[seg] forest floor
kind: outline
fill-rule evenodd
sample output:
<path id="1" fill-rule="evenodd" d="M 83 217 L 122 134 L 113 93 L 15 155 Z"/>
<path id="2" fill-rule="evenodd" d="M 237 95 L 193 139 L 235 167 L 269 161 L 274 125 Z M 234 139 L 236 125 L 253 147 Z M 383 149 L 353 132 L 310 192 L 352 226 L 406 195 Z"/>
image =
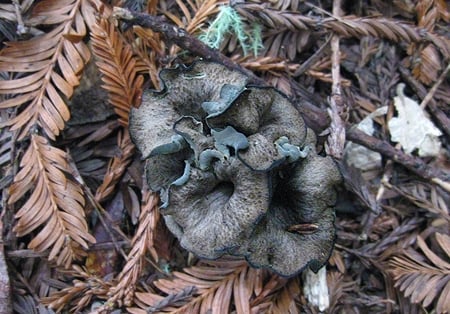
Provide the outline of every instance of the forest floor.
<path id="1" fill-rule="evenodd" d="M 0 313 L 262 313 L 320 313 L 319 308 L 305 296 L 303 275 L 285 278 L 264 269 L 251 268 L 244 259 L 224 257 L 214 261 L 202 260 L 183 249 L 166 227 L 159 210 L 159 195 L 150 192 L 144 179 L 144 164 L 128 133 L 128 116 L 131 106 L 139 106 L 144 89 L 162 89 L 158 74 L 161 69 L 188 64 L 203 57 L 248 74 L 254 84 L 273 86 L 286 94 L 318 136 L 317 151 L 334 157 L 343 176 L 336 207 L 336 242 L 326 268 L 329 297 L 326 313 L 450 313 L 450 15 L 448 0 L 273 1 L 169 0 L 108 1 L 92 0 L 25 0 L 0 5 L 0 187 L 1 193 Z M 132 17 L 113 9 L 116 4 L 134 12 Z M 197 44 L 198 37 L 206 44 Z"/>

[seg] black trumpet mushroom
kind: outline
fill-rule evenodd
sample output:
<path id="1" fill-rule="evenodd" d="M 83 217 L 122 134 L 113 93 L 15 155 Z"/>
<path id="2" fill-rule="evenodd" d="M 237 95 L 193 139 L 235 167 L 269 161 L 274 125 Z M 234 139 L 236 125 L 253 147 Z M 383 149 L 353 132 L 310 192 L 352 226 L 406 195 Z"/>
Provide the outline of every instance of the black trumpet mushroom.
<path id="1" fill-rule="evenodd" d="M 305 126 L 304 119 L 285 95 L 273 88 L 248 85 L 249 79 L 241 72 L 230 70 L 218 63 L 199 61 L 190 66 L 164 70 L 159 74 L 164 88 L 160 91 L 145 91 L 140 107 L 131 109 L 129 126 L 131 136 L 146 162 L 146 179 L 150 188 L 160 193 L 162 202 L 161 212 L 169 229 L 179 240 L 182 247 L 202 258 L 215 259 L 225 254 L 244 256 L 251 265 L 270 269 L 283 276 L 293 276 L 308 266 L 315 272 L 329 259 L 335 236 L 334 218 L 335 190 L 341 179 L 338 169 L 331 158 L 318 155 L 315 148 L 315 134 Z"/>

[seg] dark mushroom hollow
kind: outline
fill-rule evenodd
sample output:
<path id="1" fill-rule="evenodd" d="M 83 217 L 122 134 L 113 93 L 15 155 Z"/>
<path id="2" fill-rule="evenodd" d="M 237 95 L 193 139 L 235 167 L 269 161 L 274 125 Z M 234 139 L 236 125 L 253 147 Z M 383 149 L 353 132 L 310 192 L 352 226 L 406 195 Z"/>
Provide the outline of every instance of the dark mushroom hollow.
<path id="1" fill-rule="evenodd" d="M 226 254 L 244 256 L 251 265 L 270 269 L 283 276 L 293 276 L 308 266 L 315 272 L 328 260 L 333 246 L 335 233 L 334 222 L 335 186 L 341 182 L 340 174 L 331 158 L 319 156 L 315 149 L 315 135 L 305 124 L 299 113 L 285 96 L 274 88 L 250 86 L 244 73 L 230 70 L 220 64 L 200 61 L 189 67 L 163 70 L 159 75 L 164 87 L 162 91 L 145 91 L 141 107 L 132 109 L 130 116 L 130 135 L 146 161 L 146 179 L 150 188 L 160 193 L 162 202 L 161 211 L 168 227 L 184 248 L 203 258 L 214 259 Z"/>

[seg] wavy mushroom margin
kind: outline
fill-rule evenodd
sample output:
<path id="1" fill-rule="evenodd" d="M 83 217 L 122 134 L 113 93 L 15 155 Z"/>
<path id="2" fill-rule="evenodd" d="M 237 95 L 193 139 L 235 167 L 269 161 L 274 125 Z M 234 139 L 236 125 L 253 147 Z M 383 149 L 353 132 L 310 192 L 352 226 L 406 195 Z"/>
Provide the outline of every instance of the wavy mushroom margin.
<path id="1" fill-rule="evenodd" d="M 249 79 L 242 73 L 230 70 L 218 63 L 199 61 L 190 66 L 160 71 L 160 77 L 163 87 L 161 91 L 145 91 L 141 106 L 130 111 L 130 135 L 146 161 L 146 178 L 150 188 L 160 193 L 163 203 L 161 211 L 169 228 L 184 248 L 203 258 L 215 259 L 225 254 L 244 256 L 252 266 L 266 268 L 284 276 L 293 276 L 309 266 L 315 272 L 328 261 L 335 240 L 334 211 L 336 193 L 334 187 L 342 182 L 339 171 L 331 158 L 319 156 L 315 150 L 315 135 L 305 124 L 299 113 L 285 95 L 273 88 L 248 85 Z"/>

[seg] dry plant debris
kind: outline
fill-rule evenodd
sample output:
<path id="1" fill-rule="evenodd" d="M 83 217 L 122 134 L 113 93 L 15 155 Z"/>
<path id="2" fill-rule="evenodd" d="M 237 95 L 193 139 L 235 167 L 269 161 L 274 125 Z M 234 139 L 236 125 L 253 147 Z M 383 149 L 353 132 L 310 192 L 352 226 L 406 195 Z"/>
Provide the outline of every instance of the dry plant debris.
<path id="1" fill-rule="evenodd" d="M 336 244 L 327 266 L 328 313 L 450 313 L 450 165 L 449 161 L 450 125 L 450 65 L 449 1 L 440 0 L 281 1 L 171 0 L 106 1 L 94 0 L 17 0 L 0 4 L 0 185 L 1 193 L 0 308 L 2 312 L 29 313 L 124 313 L 320 313 L 303 292 L 304 282 L 300 275 L 287 279 L 267 270 L 251 268 L 244 260 L 228 257 L 209 262 L 192 256 L 170 235 L 160 214 L 158 196 L 150 192 L 143 177 L 144 167 L 127 130 L 129 112 L 140 103 L 146 89 L 161 89 L 158 73 L 164 68 L 190 64 L 199 59 L 218 62 L 233 71 L 245 72 L 251 83 L 275 87 L 287 95 L 303 117 L 307 126 L 319 134 L 316 150 L 333 154 L 345 179 L 336 205 Z M 392 142 L 388 122 L 400 114 L 393 103 L 398 84 L 405 84 L 404 95 L 414 100 L 436 128 L 433 133 L 442 144 L 431 156 L 421 156 L 418 151 Z M 369 168 L 351 166 L 342 150 L 349 140 L 381 155 L 381 160 Z M 374 118 L 370 135 L 358 129 L 359 123 L 384 106 L 388 113 Z M 217 49 L 210 48 L 198 38 L 214 44 Z"/>

